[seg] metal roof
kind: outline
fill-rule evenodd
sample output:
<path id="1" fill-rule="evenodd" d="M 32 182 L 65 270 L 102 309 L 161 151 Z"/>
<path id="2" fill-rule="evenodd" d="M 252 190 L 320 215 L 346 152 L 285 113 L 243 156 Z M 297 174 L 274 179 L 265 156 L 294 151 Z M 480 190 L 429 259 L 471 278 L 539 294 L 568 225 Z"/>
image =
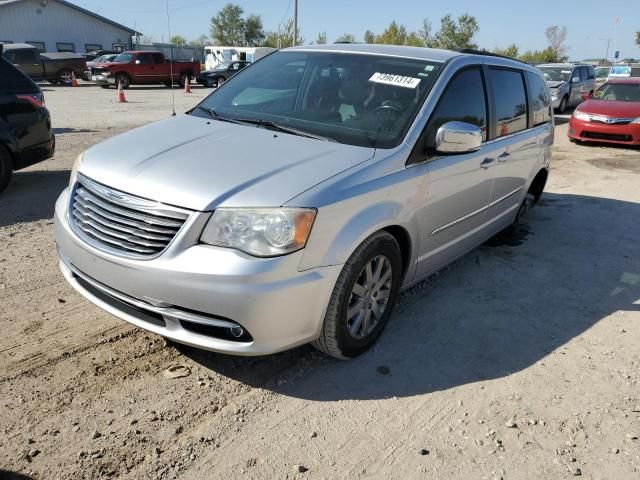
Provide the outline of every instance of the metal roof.
<path id="1" fill-rule="evenodd" d="M 70 2 L 65 0 L 46 0 L 49 1 L 54 1 L 73 9 L 106 23 L 126 31 L 132 35 L 142 35 L 141 33 L 128 27 L 111 20 L 98 14 L 85 9 Z M 20 2 L 24 0 L 0 0 L 0 7 L 6 6 L 12 4 Z"/>
<path id="2" fill-rule="evenodd" d="M 327 44 L 325 45 L 316 45 L 292 47 L 285 49 L 287 51 L 314 51 L 343 52 L 378 55 L 382 55 L 411 58 L 440 62 L 444 62 L 455 56 L 465 55 L 455 51 L 406 46 L 370 44 Z"/>

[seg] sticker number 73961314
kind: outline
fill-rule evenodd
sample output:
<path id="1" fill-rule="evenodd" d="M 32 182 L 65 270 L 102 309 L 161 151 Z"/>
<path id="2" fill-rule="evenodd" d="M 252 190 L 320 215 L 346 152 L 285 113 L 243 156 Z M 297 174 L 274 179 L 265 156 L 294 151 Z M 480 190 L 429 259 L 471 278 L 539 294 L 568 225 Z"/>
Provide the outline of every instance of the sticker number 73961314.
<path id="1" fill-rule="evenodd" d="M 371 82 L 407 88 L 414 89 L 417 87 L 421 80 L 422 79 L 417 78 L 391 74 L 382 73 L 376 72 L 370 77 L 369 81 Z"/>

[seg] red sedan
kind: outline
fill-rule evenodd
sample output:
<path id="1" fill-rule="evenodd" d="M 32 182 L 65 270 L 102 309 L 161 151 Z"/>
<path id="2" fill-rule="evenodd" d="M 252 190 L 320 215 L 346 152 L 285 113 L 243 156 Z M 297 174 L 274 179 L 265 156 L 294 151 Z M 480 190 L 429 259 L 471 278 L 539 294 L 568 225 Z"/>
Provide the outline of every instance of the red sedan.
<path id="1" fill-rule="evenodd" d="M 640 77 L 632 77 L 609 80 L 575 109 L 569 124 L 568 135 L 572 140 L 584 142 L 601 142 L 640 146 Z"/>

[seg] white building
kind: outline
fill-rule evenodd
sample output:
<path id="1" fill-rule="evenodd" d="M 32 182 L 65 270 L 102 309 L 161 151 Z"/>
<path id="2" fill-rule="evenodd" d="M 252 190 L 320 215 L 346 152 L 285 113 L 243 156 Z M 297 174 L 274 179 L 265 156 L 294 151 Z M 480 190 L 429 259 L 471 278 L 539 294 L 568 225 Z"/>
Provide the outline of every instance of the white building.
<path id="1" fill-rule="evenodd" d="M 0 43 L 28 43 L 37 47 L 42 51 L 53 52 L 70 52 L 83 53 L 95 50 L 113 50 L 120 51 L 132 48 L 132 35 L 140 34 L 132 29 L 101 16 L 64 0 L 0 0 Z"/>

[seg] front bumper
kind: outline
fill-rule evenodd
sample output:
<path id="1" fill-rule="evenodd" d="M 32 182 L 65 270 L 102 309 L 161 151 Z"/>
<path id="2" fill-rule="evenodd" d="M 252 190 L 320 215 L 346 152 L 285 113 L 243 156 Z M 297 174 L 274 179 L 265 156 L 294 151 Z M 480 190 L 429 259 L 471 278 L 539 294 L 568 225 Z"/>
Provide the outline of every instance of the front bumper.
<path id="1" fill-rule="evenodd" d="M 572 116 L 570 120 L 568 132 L 569 137 L 580 141 L 587 142 L 608 143 L 624 145 L 640 145 L 640 124 L 609 124 L 579 120 Z"/>
<path id="2" fill-rule="evenodd" d="M 115 77 L 111 76 L 110 77 L 106 77 L 103 75 L 91 75 L 90 80 L 95 83 L 99 85 L 115 85 Z"/>
<path id="3" fill-rule="evenodd" d="M 181 343 L 212 351 L 244 355 L 270 354 L 310 342 L 319 335 L 330 296 L 342 267 L 335 265 L 298 272 L 302 251 L 276 258 L 258 259 L 233 250 L 203 245 L 192 241 L 189 226 L 203 222 L 189 220 L 163 254 L 150 260 L 136 260 L 107 254 L 82 241 L 72 230 L 68 220 L 69 192 L 67 188 L 58 199 L 54 216 L 57 247 L 62 271 L 69 283 L 86 298 L 114 315 L 139 327 Z M 199 333 L 184 327 L 183 319 L 220 328 L 239 326 L 251 335 L 248 341 L 229 339 L 223 336 Z M 149 318 L 149 312 L 161 320 L 156 323 Z M 209 215 L 196 212 L 194 217 Z M 122 305 L 123 299 L 132 309 Z"/>

